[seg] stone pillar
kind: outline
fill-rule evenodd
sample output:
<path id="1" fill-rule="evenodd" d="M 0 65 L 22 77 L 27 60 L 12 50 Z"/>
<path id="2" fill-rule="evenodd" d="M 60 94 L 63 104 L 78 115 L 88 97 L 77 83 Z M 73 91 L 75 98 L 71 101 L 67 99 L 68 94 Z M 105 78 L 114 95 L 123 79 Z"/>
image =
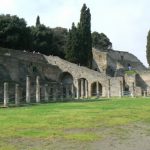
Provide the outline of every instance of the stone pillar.
<path id="1" fill-rule="evenodd" d="M 133 98 L 135 93 L 134 92 L 135 89 L 134 86 L 134 81 L 132 84 L 132 96 Z"/>
<path id="2" fill-rule="evenodd" d="M 89 81 L 85 80 L 85 98 L 88 98 L 88 82 Z"/>
<path id="3" fill-rule="evenodd" d="M 71 85 L 66 85 L 66 98 L 70 98 L 69 92 L 70 86 Z"/>
<path id="4" fill-rule="evenodd" d="M 8 105 L 9 100 L 9 96 L 8 91 L 9 93 L 8 88 L 8 83 L 6 81 L 4 84 L 4 107 L 7 107 Z"/>
<path id="5" fill-rule="evenodd" d="M 81 86 L 80 84 L 81 88 L 80 87 L 81 90 L 81 97 L 84 98 L 84 81 L 85 80 L 81 79 Z"/>
<path id="6" fill-rule="evenodd" d="M 53 94 L 52 92 L 53 97 L 53 101 L 56 101 L 57 97 L 57 92 L 55 83 L 54 82 L 53 89 Z"/>
<path id="7" fill-rule="evenodd" d="M 74 88 L 74 84 L 72 82 L 71 89 L 71 95 L 73 96 L 71 96 L 74 100 L 75 95 Z"/>
<path id="8" fill-rule="evenodd" d="M 100 95 L 99 90 L 99 82 L 97 80 L 96 85 L 96 93 L 98 99 Z"/>
<path id="9" fill-rule="evenodd" d="M 119 85 L 120 83 L 119 89 L 120 87 L 119 92 L 119 97 L 122 97 L 123 88 L 122 90 L 123 86 L 121 80 L 120 82 Z"/>
<path id="10" fill-rule="evenodd" d="M 76 79 L 76 98 L 79 99 L 80 98 L 79 93 L 79 81 L 80 80 Z"/>
<path id="11" fill-rule="evenodd" d="M 49 84 L 45 84 L 44 90 L 45 102 L 48 102 L 49 100 L 48 85 Z"/>
<path id="12" fill-rule="evenodd" d="M 6 81 L 4 84 L 4 107 L 7 107 L 8 105 L 9 100 L 9 96 L 8 91 L 9 93 L 8 88 L 8 83 Z"/>
<path id="13" fill-rule="evenodd" d="M 143 95 L 144 93 L 144 97 L 146 97 L 146 91 L 144 91 Z"/>
<path id="14" fill-rule="evenodd" d="M 30 103 L 31 94 L 30 96 L 31 93 L 30 88 L 30 77 L 28 76 L 26 76 L 26 103 Z"/>
<path id="15" fill-rule="evenodd" d="M 91 87 L 91 83 L 88 82 L 88 96 L 91 97 L 92 97 L 92 92 L 91 89 L 92 91 Z"/>
<path id="16" fill-rule="evenodd" d="M 110 85 L 110 79 L 108 79 L 108 97 L 109 99 L 111 95 L 110 88 L 111 88 Z"/>
<path id="17" fill-rule="evenodd" d="M 64 93 L 63 92 L 63 84 L 61 82 L 60 89 L 60 97 L 63 102 Z"/>
<path id="18" fill-rule="evenodd" d="M 39 103 L 40 101 L 40 77 L 38 75 L 36 78 L 36 102 Z"/>
<path id="19" fill-rule="evenodd" d="M 16 84 L 15 89 L 15 104 L 18 105 L 20 104 L 20 95 L 19 88 L 19 84 Z"/>

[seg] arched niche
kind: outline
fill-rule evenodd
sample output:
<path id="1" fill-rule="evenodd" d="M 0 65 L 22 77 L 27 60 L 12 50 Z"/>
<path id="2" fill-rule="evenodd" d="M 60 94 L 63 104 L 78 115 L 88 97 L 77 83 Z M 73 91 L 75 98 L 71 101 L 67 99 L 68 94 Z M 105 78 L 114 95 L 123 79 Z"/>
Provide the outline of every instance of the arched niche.
<path id="1" fill-rule="evenodd" d="M 73 76 L 68 72 L 64 72 L 60 75 L 59 80 L 59 81 L 62 85 L 63 89 L 62 88 L 63 92 L 62 90 L 63 94 L 63 97 L 65 97 L 69 98 L 73 96 L 74 94 L 74 89 L 73 80 Z"/>
<path id="2" fill-rule="evenodd" d="M 91 85 L 91 96 L 102 96 L 102 84 L 98 82 L 93 82 Z"/>
<path id="3" fill-rule="evenodd" d="M 87 99 L 88 95 L 88 83 L 87 79 L 83 78 L 80 78 L 79 81 L 79 96 L 83 98 L 84 97 L 86 97 Z"/>

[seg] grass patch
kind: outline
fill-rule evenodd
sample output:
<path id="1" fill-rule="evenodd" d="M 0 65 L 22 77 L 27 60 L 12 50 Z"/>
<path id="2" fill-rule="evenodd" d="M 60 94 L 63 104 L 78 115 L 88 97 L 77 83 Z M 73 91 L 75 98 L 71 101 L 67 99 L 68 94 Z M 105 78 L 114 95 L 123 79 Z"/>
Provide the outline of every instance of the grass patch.
<path id="1" fill-rule="evenodd" d="M 65 140 L 86 141 L 94 141 L 108 135 L 106 135 L 103 131 L 107 129 L 111 131 L 110 134 L 117 134 L 120 136 L 125 134 L 124 130 L 118 127 L 132 124 L 138 122 L 150 124 L 150 100 L 146 98 L 142 98 L 138 99 L 134 98 L 121 98 L 123 99 L 98 100 L 99 101 L 79 102 L 55 103 L 34 105 L 34 106 L 9 108 L 5 109 L 0 109 L 0 137 L 6 140 L 0 143 L 1 149 L 9 149 L 9 145 L 7 139 L 14 138 L 12 139 L 25 138 L 32 138 L 32 140 L 40 139 L 45 140 L 50 139 L 50 141 L 56 139 L 60 138 Z M 17 144 L 10 148 L 13 150 L 17 149 Z M 117 128 L 119 128 L 116 132 L 112 130 Z"/>
<path id="2" fill-rule="evenodd" d="M 124 72 L 128 75 L 132 75 L 137 74 L 136 70 L 128 70 Z"/>

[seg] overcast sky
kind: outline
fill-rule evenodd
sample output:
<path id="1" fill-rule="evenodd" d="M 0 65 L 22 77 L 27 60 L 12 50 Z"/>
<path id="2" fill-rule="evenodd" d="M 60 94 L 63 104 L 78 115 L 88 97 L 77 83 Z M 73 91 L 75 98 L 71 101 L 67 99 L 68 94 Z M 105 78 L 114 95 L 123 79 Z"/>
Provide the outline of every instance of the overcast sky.
<path id="1" fill-rule="evenodd" d="M 0 0 L 0 14 L 7 14 L 16 15 L 26 20 L 28 25 L 34 25 L 37 15 L 39 15 L 41 22 L 47 26 L 52 27 L 56 27 L 60 26 L 61 27 L 70 28 L 73 21 L 77 24 L 79 20 L 81 7 L 85 2 L 88 8 L 89 6 L 91 13 L 91 25 L 92 31 L 96 31 L 100 33 L 102 32 L 107 35 L 112 43 L 115 50 L 127 51 L 136 55 L 147 67 L 146 52 L 146 42 L 147 34 L 150 28 L 150 0 Z"/>

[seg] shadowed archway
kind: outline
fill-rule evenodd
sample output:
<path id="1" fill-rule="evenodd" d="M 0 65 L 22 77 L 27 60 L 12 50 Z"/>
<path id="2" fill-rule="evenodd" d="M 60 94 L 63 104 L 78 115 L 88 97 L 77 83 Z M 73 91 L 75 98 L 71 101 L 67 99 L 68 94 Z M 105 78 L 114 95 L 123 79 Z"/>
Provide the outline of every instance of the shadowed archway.
<path id="1" fill-rule="evenodd" d="M 91 96 L 102 96 L 102 85 L 98 82 L 93 82 L 91 85 Z"/>
<path id="2" fill-rule="evenodd" d="M 59 80 L 62 85 L 62 89 L 63 97 L 71 98 L 74 94 L 74 89 L 73 80 L 73 76 L 68 72 L 64 72 L 60 75 Z"/>

